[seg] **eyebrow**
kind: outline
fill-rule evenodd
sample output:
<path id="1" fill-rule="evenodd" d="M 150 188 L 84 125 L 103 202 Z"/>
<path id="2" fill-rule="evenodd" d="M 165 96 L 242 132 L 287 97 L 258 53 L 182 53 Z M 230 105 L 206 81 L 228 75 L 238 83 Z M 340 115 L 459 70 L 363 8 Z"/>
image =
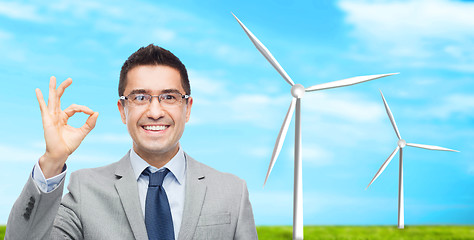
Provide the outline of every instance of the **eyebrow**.
<path id="1" fill-rule="evenodd" d="M 146 93 L 148 92 L 144 89 L 136 89 L 132 90 L 129 94 L 135 94 Z"/>
<path id="2" fill-rule="evenodd" d="M 165 89 L 161 91 L 163 92 L 161 93 L 177 93 L 181 94 L 181 92 L 177 89 Z"/>
<path id="3" fill-rule="evenodd" d="M 149 93 L 149 91 L 145 89 L 134 89 L 128 94 L 140 94 Z M 177 89 L 165 89 L 160 92 L 162 93 L 177 93 L 181 94 L 181 92 Z"/>

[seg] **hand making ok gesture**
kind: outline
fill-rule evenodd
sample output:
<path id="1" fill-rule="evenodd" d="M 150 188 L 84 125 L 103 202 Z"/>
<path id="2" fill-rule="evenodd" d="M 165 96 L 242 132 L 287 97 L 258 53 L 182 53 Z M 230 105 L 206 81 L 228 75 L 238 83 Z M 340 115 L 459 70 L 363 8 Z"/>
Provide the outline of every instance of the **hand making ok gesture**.
<path id="1" fill-rule="evenodd" d="M 66 88 L 71 85 L 73 79 L 69 78 L 62 83 L 56 90 L 56 79 L 53 75 L 50 79 L 49 87 L 48 106 L 45 102 L 41 90 L 36 89 L 36 95 L 40 107 L 44 132 L 44 136 L 46 144 L 46 151 L 39 161 L 40 166 L 46 179 L 58 175 L 62 170 L 69 155 L 75 151 L 86 136 L 95 126 L 99 114 L 84 106 L 73 104 L 61 111 L 60 100 Z M 73 116 L 76 112 L 81 112 L 90 115 L 83 126 L 79 128 L 75 128 L 67 124 L 69 118 Z"/>

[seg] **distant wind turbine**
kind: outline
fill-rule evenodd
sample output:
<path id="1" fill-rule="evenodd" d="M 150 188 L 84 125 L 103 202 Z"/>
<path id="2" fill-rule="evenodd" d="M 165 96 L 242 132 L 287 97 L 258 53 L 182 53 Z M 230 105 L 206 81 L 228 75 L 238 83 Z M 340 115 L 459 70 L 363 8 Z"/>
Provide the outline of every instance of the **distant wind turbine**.
<path id="1" fill-rule="evenodd" d="M 300 84 L 295 84 L 293 81 L 268 50 L 247 28 L 233 13 L 235 18 L 258 50 L 270 63 L 274 67 L 287 83 L 292 86 L 291 90 L 292 100 L 280 131 L 277 138 L 270 163 L 265 180 L 264 186 L 268 178 L 282 147 L 293 113 L 295 111 L 295 139 L 294 162 L 294 188 L 293 211 L 293 239 L 303 239 L 303 217 L 302 178 L 301 132 L 300 120 L 301 104 L 301 99 L 306 91 L 307 92 L 342 87 L 356 84 L 396 74 L 396 73 L 362 76 L 361 76 L 320 84 L 305 88 Z"/>
<path id="2" fill-rule="evenodd" d="M 385 108 L 392 125 L 398 138 L 397 146 L 380 168 L 366 188 L 367 189 L 378 177 L 384 170 L 398 151 L 400 151 L 399 160 L 399 182 L 398 205 L 398 228 L 403 230 L 404 226 L 404 205 L 403 182 L 403 161 L 402 156 L 404 146 L 408 146 L 420 148 L 432 150 L 447 151 L 459 152 L 459 151 L 437 146 L 428 145 L 411 143 L 406 143 L 406 141 L 402 139 L 398 129 L 391 111 L 386 101 L 382 92 L 380 91 Z"/>

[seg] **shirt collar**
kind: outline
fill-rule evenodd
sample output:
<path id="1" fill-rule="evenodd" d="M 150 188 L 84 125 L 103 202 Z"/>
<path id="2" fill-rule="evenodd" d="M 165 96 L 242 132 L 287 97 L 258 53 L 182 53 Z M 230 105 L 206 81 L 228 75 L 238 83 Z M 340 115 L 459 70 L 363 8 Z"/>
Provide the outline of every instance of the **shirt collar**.
<path id="1" fill-rule="evenodd" d="M 133 146 L 130 152 L 130 159 L 133 170 L 137 181 L 142 173 L 146 168 L 150 167 L 152 172 L 155 172 L 155 170 L 160 170 L 166 168 L 168 168 L 178 182 L 180 184 L 184 183 L 185 171 L 185 156 L 183 150 L 179 144 L 179 149 L 176 155 L 166 164 L 162 168 L 158 169 L 150 165 L 144 160 L 134 151 Z"/>

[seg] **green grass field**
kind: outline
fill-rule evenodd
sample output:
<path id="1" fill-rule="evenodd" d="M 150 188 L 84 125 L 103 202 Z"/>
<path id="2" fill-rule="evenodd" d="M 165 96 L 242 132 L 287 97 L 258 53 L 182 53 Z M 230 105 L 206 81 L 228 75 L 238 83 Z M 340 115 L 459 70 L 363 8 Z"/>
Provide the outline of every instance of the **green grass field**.
<path id="1" fill-rule="evenodd" d="M 407 226 L 404 230 L 400 230 L 393 226 L 319 226 L 304 226 L 304 239 L 309 240 L 370 240 L 374 239 L 393 240 L 397 239 L 404 240 L 469 240 L 474 239 L 474 226 Z M 259 226 L 257 229 L 260 240 L 287 240 L 292 238 L 292 226 Z M 0 226 L 0 239 L 4 239 L 5 230 L 5 226 Z"/>
<path id="2" fill-rule="evenodd" d="M 474 226 L 407 226 L 402 231 L 395 226 L 304 226 L 304 240 L 365 240 L 367 239 L 382 240 L 400 239 L 407 240 L 411 239 L 416 240 L 435 240 L 440 239 L 445 240 L 461 240 L 474 239 Z M 292 226 L 259 226 L 257 229 L 258 235 L 260 240 L 284 240 L 292 239 Z"/>

